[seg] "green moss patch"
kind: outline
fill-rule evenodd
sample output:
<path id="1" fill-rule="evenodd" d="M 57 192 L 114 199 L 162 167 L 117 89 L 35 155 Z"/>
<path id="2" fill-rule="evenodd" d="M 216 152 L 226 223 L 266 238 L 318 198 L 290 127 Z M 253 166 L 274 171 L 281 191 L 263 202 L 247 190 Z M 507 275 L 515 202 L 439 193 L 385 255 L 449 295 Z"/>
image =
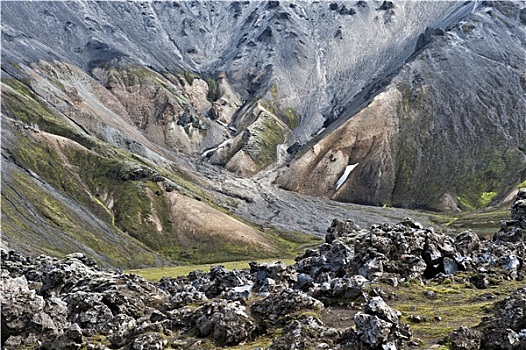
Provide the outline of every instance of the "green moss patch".
<path id="1" fill-rule="evenodd" d="M 479 324 L 483 318 L 489 314 L 493 303 L 504 298 L 512 291 L 518 288 L 523 283 L 516 281 L 506 281 L 486 289 L 477 289 L 473 286 L 446 280 L 445 283 L 439 284 L 432 282 L 422 286 L 415 282 L 402 284 L 396 288 L 390 286 L 380 285 L 385 291 L 394 293 L 396 297 L 388 302 L 390 306 L 402 312 L 402 321 L 410 325 L 413 330 L 413 337 L 422 340 L 423 348 L 427 348 L 446 336 L 452 331 L 462 326 L 473 327 Z M 411 315 L 421 316 L 422 322 L 417 323 L 410 320 Z"/>
<path id="2" fill-rule="evenodd" d="M 185 276 L 192 271 L 200 270 L 203 271 L 209 271 L 210 267 L 216 264 L 203 264 L 199 265 L 186 265 L 166 267 L 156 268 L 151 268 L 128 270 L 125 272 L 136 274 L 145 278 L 151 281 L 157 281 L 164 277 L 176 277 Z M 243 260 L 241 261 L 219 262 L 217 264 L 221 265 L 230 270 L 239 269 L 245 269 L 249 268 L 249 262 L 253 261 L 255 260 Z M 292 259 L 280 259 L 280 261 L 288 265 L 292 265 L 295 261 Z M 261 259 L 256 261 L 259 263 L 273 262 L 278 261 L 275 259 Z"/>
<path id="3" fill-rule="evenodd" d="M 261 112 L 257 120 L 248 129 L 250 134 L 249 138 L 246 142 L 245 150 L 256 164 L 258 167 L 257 172 L 274 162 L 277 158 L 277 146 L 285 142 L 284 132 L 282 128 L 275 119 L 270 116 L 265 112 Z"/>
<path id="4" fill-rule="evenodd" d="M 7 89 L 2 92 L 2 109 L 4 113 L 10 117 L 21 121 L 27 124 L 38 126 L 41 130 L 73 140 L 89 149 L 97 147 L 97 142 L 88 135 L 54 116 L 52 113 L 27 86 L 16 80 L 12 79 L 6 79 L 2 82 L 17 91 L 14 93 Z"/>
<path id="5" fill-rule="evenodd" d="M 279 101 L 279 97 L 278 88 L 274 84 L 270 86 L 269 91 L 271 96 L 271 100 L 265 99 L 261 100 L 260 102 L 262 106 L 275 115 L 286 124 L 289 128 L 291 130 L 295 129 L 299 124 L 300 119 L 297 113 L 294 108 L 290 107 L 284 108 L 280 105 Z"/>

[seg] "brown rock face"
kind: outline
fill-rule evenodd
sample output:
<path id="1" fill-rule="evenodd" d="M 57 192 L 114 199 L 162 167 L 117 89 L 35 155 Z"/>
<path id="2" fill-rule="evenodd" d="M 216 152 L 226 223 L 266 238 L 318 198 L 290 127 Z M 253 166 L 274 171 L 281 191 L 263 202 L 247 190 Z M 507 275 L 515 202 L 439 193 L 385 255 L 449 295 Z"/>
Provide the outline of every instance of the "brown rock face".
<path id="1" fill-rule="evenodd" d="M 401 98 L 400 92 L 393 87 L 377 96 L 369 106 L 322 140 L 314 144 L 292 163 L 290 167 L 277 179 L 278 184 L 287 189 L 317 196 L 326 197 L 337 200 L 381 205 L 388 202 L 394 186 L 395 164 L 392 155 L 392 141 L 398 130 L 398 121 L 396 107 Z M 338 186 L 339 181 L 344 174 L 346 166 L 357 164 L 342 184 Z"/>

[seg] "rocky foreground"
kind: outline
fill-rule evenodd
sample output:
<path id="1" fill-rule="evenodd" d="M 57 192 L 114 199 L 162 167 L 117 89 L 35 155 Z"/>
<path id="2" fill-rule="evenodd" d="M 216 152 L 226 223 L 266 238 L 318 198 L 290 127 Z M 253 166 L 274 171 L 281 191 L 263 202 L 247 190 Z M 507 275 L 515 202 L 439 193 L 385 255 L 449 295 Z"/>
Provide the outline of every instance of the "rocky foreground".
<path id="1" fill-rule="evenodd" d="M 198 349 L 247 344 L 246 348 L 258 348 L 256 340 L 267 339 L 271 349 L 382 349 L 417 348 L 421 345 L 412 335 L 411 327 L 402 322 L 400 312 L 390 307 L 382 297 L 382 285 L 393 287 L 413 281 L 421 284 L 444 281 L 452 275 L 475 288 L 483 289 L 507 280 L 523 281 L 526 276 L 526 247 L 523 236 L 526 228 L 526 189 L 521 189 L 511 208 L 512 220 L 502 223 L 500 231 L 488 241 L 467 230 L 453 239 L 408 219 L 395 225 L 374 225 L 369 229 L 361 229 L 352 222 L 334 221 L 326 236 L 326 243 L 297 257 L 294 266 L 286 266 L 282 263 L 250 264 L 250 269 L 230 271 L 220 266 L 213 266 L 208 273 L 195 271 L 184 277 L 168 278 L 152 283 L 138 276 L 99 268 L 92 259 L 81 254 L 71 254 L 62 259 L 46 256 L 26 257 L 16 252 L 2 250 L 2 349 Z M 493 316 L 485 318 L 475 329 L 460 327 L 442 341 L 453 349 L 526 349 L 526 285 L 493 305 Z M 336 328 L 325 325 L 318 316 L 325 307 L 336 304 L 354 306 L 352 327 Z"/>

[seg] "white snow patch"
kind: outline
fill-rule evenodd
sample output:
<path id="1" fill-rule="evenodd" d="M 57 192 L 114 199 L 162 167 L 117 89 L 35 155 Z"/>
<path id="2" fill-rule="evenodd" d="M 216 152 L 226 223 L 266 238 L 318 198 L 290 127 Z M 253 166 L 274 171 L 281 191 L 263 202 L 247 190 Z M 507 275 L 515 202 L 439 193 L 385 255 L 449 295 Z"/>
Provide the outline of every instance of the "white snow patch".
<path id="1" fill-rule="evenodd" d="M 346 167 L 344 172 L 337 182 L 336 185 L 336 190 L 338 190 L 344 183 L 345 182 L 352 171 L 359 163 L 355 163 L 357 164 L 353 164 L 346 166 Z"/>
<path id="2" fill-rule="evenodd" d="M 218 149 L 223 147 L 232 142 L 232 139 L 227 139 L 216 147 L 210 149 L 205 151 L 206 152 L 202 153 L 201 157 L 206 157 L 210 154 L 217 150 Z"/>

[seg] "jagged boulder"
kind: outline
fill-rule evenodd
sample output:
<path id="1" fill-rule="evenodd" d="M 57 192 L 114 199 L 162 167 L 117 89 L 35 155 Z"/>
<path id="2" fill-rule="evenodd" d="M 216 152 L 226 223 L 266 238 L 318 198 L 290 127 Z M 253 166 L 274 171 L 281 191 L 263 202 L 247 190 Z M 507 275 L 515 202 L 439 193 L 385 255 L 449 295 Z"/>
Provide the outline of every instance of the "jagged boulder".
<path id="1" fill-rule="evenodd" d="M 516 220 L 520 222 L 523 229 L 526 229 L 526 188 L 521 188 L 518 192 L 511 207 L 511 216 L 512 220 Z"/>
<path id="2" fill-rule="evenodd" d="M 354 275 L 354 276 L 335 279 L 331 282 L 331 295 L 332 297 L 348 299 L 357 299 L 361 297 L 365 299 L 365 294 L 364 289 L 369 285 L 369 281 L 361 275 Z"/>
<path id="3" fill-rule="evenodd" d="M 102 301 L 103 297 L 101 293 L 76 292 L 64 296 L 64 300 L 68 306 L 69 321 L 75 323 L 79 324 L 82 329 L 85 336 L 91 336 L 100 332 L 104 325 L 110 321 L 113 317 L 111 309 Z"/>
<path id="4" fill-rule="evenodd" d="M 355 255 L 351 264 L 351 271 L 358 273 L 371 280 L 377 279 L 385 273 L 396 274 L 405 279 L 412 279 L 425 277 L 430 278 L 441 272 L 446 272 L 444 258 L 454 258 L 456 254 L 454 243 L 451 238 L 442 234 L 435 233 L 432 228 L 425 229 L 418 223 L 407 219 L 400 223 L 395 225 L 386 224 L 374 225 L 368 233 L 357 239 L 354 247 Z"/>
<path id="5" fill-rule="evenodd" d="M 290 289 L 286 289 L 281 292 L 276 294 L 271 294 L 264 299 L 261 300 L 254 303 L 251 308 L 252 314 L 265 325 L 272 326 L 284 325 L 289 318 L 303 310 L 319 311 L 323 308 L 323 304 L 319 300 L 315 299 L 300 291 Z"/>
<path id="6" fill-rule="evenodd" d="M 48 349 L 74 350 L 81 349 L 84 343 L 83 335 L 82 330 L 78 324 L 74 323 L 68 328 L 67 328 L 63 334 L 53 339 L 48 340 L 43 344 L 43 348 Z"/>
<path id="7" fill-rule="evenodd" d="M 330 226 L 327 230 L 327 234 L 325 236 L 325 242 L 331 244 L 338 239 L 344 240 L 346 243 L 360 234 L 364 232 L 354 221 L 350 220 L 342 221 L 334 219 Z"/>
<path id="8" fill-rule="evenodd" d="M 148 334 L 143 334 L 135 338 L 130 346 L 130 350 L 159 350 L 164 349 L 168 342 L 161 334 L 157 333 L 146 333 Z"/>
<path id="9" fill-rule="evenodd" d="M 467 256 L 480 248 L 481 243 L 480 239 L 477 234 L 470 230 L 468 230 L 460 233 L 455 239 L 455 246 L 457 250 L 462 256 Z"/>
<path id="10" fill-rule="evenodd" d="M 479 331 L 472 330 L 464 326 L 461 326 L 456 330 L 450 333 L 449 338 L 451 345 L 451 350 L 476 350 L 480 349 L 481 340 L 482 336 Z"/>
<path id="11" fill-rule="evenodd" d="M 336 278 L 332 278 L 327 277 L 327 282 L 314 285 L 310 288 L 309 292 L 312 296 L 320 299 L 321 300 L 339 300 L 340 302 L 345 300 L 349 301 L 360 300 L 366 300 L 367 296 L 367 292 L 366 290 L 370 283 L 366 278 L 360 275 L 353 275 L 355 276 Z"/>
<path id="12" fill-rule="evenodd" d="M 479 326 L 482 329 L 483 335 L 481 343 L 481 349 L 492 349 L 496 350 L 505 349 L 526 349 L 526 287 L 521 287 L 505 299 L 494 304 L 494 315 L 484 320 Z"/>
<path id="13" fill-rule="evenodd" d="M 243 271 L 235 270 L 231 271 L 221 266 L 212 266 L 210 270 L 210 285 L 206 289 L 205 295 L 209 298 L 211 298 L 219 296 L 227 292 L 238 288 L 242 290 L 249 290 L 253 283 L 250 276 L 247 271 Z M 242 296 L 244 294 L 240 293 L 238 297 Z M 248 297 L 247 293 L 244 297 Z"/>
<path id="14" fill-rule="evenodd" d="M 101 334 L 106 335 L 109 342 L 114 346 L 122 346 L 126 343 L 133 332 L 133 330 L 137 328 L 137 321 L 132 317 L 124 314 L 120 314 L 115 316 L 109 321 L 105 324 L 101 330 Z"/>
<path id="15" fill-rule="evenodd" d="M 211 337 L 214 341 L 223 346 L 237 345 L 241 342 L 254 338 L 257 333 L 257 325 L 249 318 L 245 312 L 245 307 L 238 302 L 230 302 L 223 300 L 218 300 L 202 307 L 200 311 L 203 314 L 196 320 L 196 326 L 201 336 L 207 337 Z"/>
<path id="16" fill-rule="evenodd" d="M 2 292 L 0 297 L 1 305 L 2 343 L 9 341 L 4 345 L 6 350 L 11 349 L 24 344 L 42 340 L 47 338 L 61 335 L 68 324 L 66 317 L 67 315 L 67 309 L 66 305 L 62 300 L 55 298 L 47 299 L 37 294 L 35 290 L 29 288 L 28 282 L 25 276 L 10 278 L 7 271 L 2 270 Z"/>
<path id="17" fill-rule="evenodd" d="M 86 346 L 86 337 L 104 334 L 113 346 L 139 346 L 136 340 L 141 334 L 161 332 L 169 328 L 168 320 L 164 313 L 165 309 L 170 307 L 168 293 L 138 276 L 100 269 L 92 259 L 80 254 L 71 254 L 60 260 L 49 257 L 26 258 L 17 253 L 2 251 L 2 282 L 4 289 L 2 295 L 2 342 L 5 349 L 18 348 L 27 344 L 42 343 L 45 349 L 76 349 Z"/>
<path id="18" fill-rule="evenodd" d="M 170 295 L 170 301 L 173 307 L 181 307 L 193 303 L 197 303 L 208 300 L 204 291 L 209 289 L 203 286 L 208 286 L 210 282 L 208 275 L 200 271 L 192 271 L 188 276 L 179 278 L 169 278 L 165 277 L 160 280 L 157 284 L 159 287 Z"/>
<path id="19" fill-rule="evenodd" d="M 307 316 L 291 322 L 284 327 L 279 337 L 275 338 L 268 350 L 279 350 L 302 349 L 314 348 L 325 349 L 334 347 L 336 341 L 340 335 L 340 333 L 337 329 L 325 326 L 321 320 L 312 316 Z"/>
<path id="20" fill-rule="evenodd" d="M 401 322 L 399 318 L 400 313 L 387 305 L 381 297 L 373 297 L 367 303 L 364 308 L 363 312 L 358 312 L 354 318 L 356 329 L 350 329 L 346 330 L 339 341 L 340 345 L 343 349 L 349 348 L 356 349 L 395 349 L 404 345 L 412 338 L 412 332 L 410 327 Z"/>
<path id="21" fill-rule="evenodd" d="M 298 281 L 297 273 L 293 266 L 287 266 L 280 262 L 259 264 L 255 262 L 250 262 L 250 271 L 253 276 L 255 276 L 254 286 L 252 288 L 253 292 L 261 293 L 278 292 L 295 285 Z"/>
<path id="22" fill-rule="evenodd" d="M 356 332 L 362 342 L 374 348 L 378 347 L 381 343 L 387 343 L 388 338 L 393 324 L 381 319 L 377 316 L 370 315 L 363 313 L 359 313 L 354 316 L 354 321 L 356 325 Z"/>

